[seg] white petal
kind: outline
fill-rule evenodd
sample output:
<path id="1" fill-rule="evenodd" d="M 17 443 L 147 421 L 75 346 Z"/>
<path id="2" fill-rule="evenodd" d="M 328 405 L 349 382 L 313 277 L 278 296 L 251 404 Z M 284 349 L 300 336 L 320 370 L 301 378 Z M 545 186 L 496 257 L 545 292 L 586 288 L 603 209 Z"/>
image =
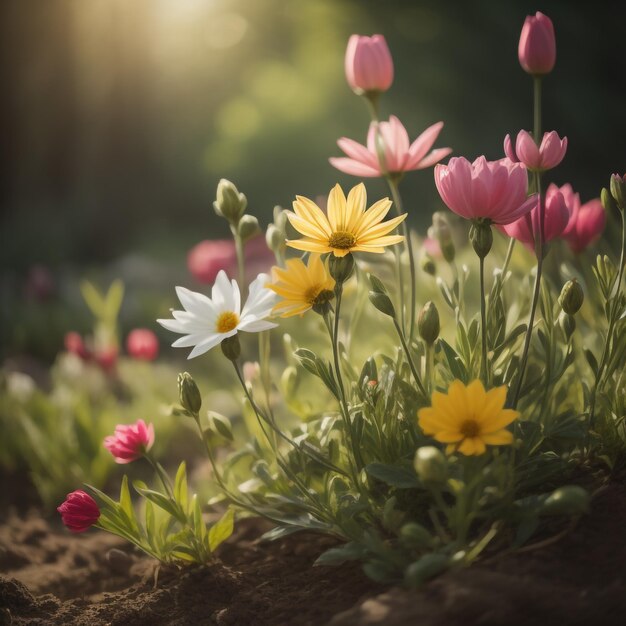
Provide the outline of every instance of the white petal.
<path id="1" fill-rule="evenodd" d="M 240 323 L 239 328 L 242 332 L 259 332 L 277 327 L 278 324 L 264 320 L 251 320 Z"/>
<path id="2" fill-rule="evenodd" d="M 220 334 L 215 334 L 208 338 L 204 341 L 195 346 L 195 347 L 188 356 L 188 359 L 190 359 L 205 353 L 220 343 L 224 336 Z"/>
<path id="3" fill-rule="evenodd" d="M 221 312 L 225 310 L 231 310 L 226 303 L 228 302 L 232 302 L 232 291 L 230 283 L 224 270 L 220 270 L 216 278 L 216 280 L 212 289 L 212 299 L 217 311 Z"/>
<path id="4" fill-rule="evenodd" d="M 232 292 L 232 311 L 239 315 L 241 310 L 241 296 L 239 287 L 237 281 L 233 279 L 231 282 Z"/>
<path id="5" fill-rule="evenodd" d="M 197 292 L 195 292 L 180 286 L 176 286 L 176 292 L 181 303 L 186 310 L 195 315 L 200 316 L 204 316 L 211 313 L 215 313 L 215 309 L 213 304 L 210 299 L 206 296 Z"/>
<path id="6" fill-rule="evenodd" d="M 206 340 L 215 335 L 217 333 L 202 333 L 191 334 L 187 335 L 176 340 L 172 345 L 172 347 L 189 347 L 194 346 L 201 343 Z"/>
<path id="7" fill-rule="evenodd" d="M 186 334 L 187 332 L 185 325 L 175 320 L 167 319 L 157 319 L 156 321 L 162 326 L 168 330 L 173 332 Z"/>

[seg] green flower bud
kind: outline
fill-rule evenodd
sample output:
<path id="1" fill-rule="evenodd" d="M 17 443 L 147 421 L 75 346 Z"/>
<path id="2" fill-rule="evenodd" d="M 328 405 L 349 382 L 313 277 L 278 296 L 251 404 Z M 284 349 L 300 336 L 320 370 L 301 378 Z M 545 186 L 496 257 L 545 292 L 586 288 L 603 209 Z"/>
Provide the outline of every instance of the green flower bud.
<path id="1" fill-rule="evenodd" d="M 213 204 L 216 214 L 226 219 L 232 224 L 237 224 L 246 210 L 247 204 L 247 200 L 244 194 L 239 192 L 234 184 L 226 179 L 221 179 L 218 184 L 217 191 L 217 197 Z"/>
<path id="2" fill-rule="evenodd" d="M 611 194 L 621 211 L 626 211 L 626 174 L 622 177 L 617 174 L 612 174 L 610 182 L 610 188 Z"/>
<path id="3" fill-rule="evenodd" d="M 240 220 L 238 224 L 237 231 L 241 239 L 245 241 L 251 238 L 261 232 L 261 230 L 257 218 L 251 215 L 243 215 Z"/>
<path id="4" fill-rule="evenodd" d="M 452 238 L 450 226 L 447 216 L 442 212 L 435 212 L 433 215 L 433 224 L 429 231 L 429 235 L 435 238 L 439 243 L 444 259 L 450 263 L 455 259 L 455 247 Z"/>
<path id="5" fill-rule="evenodd" d="M 273 221 L 276 228 L 285 234 L 287 222 L 287 211 L 280 206 L 276 205 L 273 210 Z"/>
<path id="6" fill-rule="evenodd" d="M 555 515 L 574 515 L 587 513 L 589 509 L 590 497 L 587 491 L 581 487 L 574 485 L 568 485 L 560 488 L 554 491 L 544 502 L 539 512 L 540 515 L 548 516 Z"/>
<path id="7" fill-rule="evenodd" d="M 436 266 L 434 261 L 430 255 L 425 254 L 420 261 L 421 269 L 432 276 L 436 275 Z"/>
<path id="8" fill-rule="evenodd" d="M 328 263 L 329 272 L 332 277 L 337 283 L 341 284 L 347 281 L 353 272 L 355 263 L 353 255 L 350 253 L 342 257 L 338 257 L 333 254 L 330 255 Z"/>
<path id="9" fill-rule="evenodd" d="M 558 300 L 564 312 L 569 315 L 573 315 L 578 312 L 582 305 L 584 300 L 584 294 L 582 288 L 575 278 L 566 282 L 562 289 Z"/>
<path id="10" fill-rule="evenodd" d="M 275 253 L 281 250 L 285 247 L 285 238 L 284 233 L 279 230 L 274 224 L 269 224 L 266 231 L 266 242 L 269 249 Z"/>
<path id="11" fill-rule="evenodd" d="M 575 318 L 571 315 L 567 314 L 564 310 L 559 315 L 558 321 L 559 325 L 568 341 L 573 334 L 576 328 L 576 323 Z"/>
<path id="12" fill-rule="evenodd" d="M 437 448 L 433 446 L 424 446 L 417 449 L 414 461 L 414 466 L 419 478 L 423 483 L 432 485 L 443 484 L 447 478 L 447 460 L 443 453 Z"/>
<path id="13" fill-rule="evenodd" d="M 240 356 L 241 352 L 241 348 L 237 333 L 233 336 L 223 339 L 220 345 L 223 353 L 228 359 L 232 361 L 236 361 Z"/>
<path id="14" fill-rule="evenodd" d="M 602 205 L 605 211 L 610 214 L 619 210 L 615 201 L 610 192 L 607 188 L 602 188 L 600 197 Z"/>
<path id="15" fill-rule="evenodd" d="M 178 374 L 179 401 L 183 408 L 193 415 L 198 415 L 202 405 L 202 400 L 200 392 L 194 380 L 190 374 L 186 372 Z"/>
<path id="16" fill-rule="evenodd" d="M 378 310 L 384 314 L 394 318 L 396 317 L 395 309 L 389 297 L 386 293 L 382 293 L 374 291 L 369 291 L 369 298 L 374 307 Z"/>
<path id="17" fill-rule="evenodd" d="M 491 249 L 493 241 L 493 236 L 490 223 L 483 220 L 479 221 L 477 220 L 472 223 L 469 235 L 473 248 L 479 258 L 484 259 Z"/>
<path id="18" fill-rule="evenodd" d="M 422 308 L 418 317 L 418 331 L 421 337 L 428 345 L 432 345 L 438 337 L 440 330 L 440 321 L 438 311 L 435 305 L 432 301 L 428 301 Z"/>

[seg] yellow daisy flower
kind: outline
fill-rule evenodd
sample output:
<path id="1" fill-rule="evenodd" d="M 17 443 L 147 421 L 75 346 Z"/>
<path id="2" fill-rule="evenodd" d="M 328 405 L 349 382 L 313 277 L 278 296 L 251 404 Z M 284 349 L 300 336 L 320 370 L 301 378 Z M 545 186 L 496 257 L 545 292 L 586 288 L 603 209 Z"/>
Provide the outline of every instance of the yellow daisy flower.
<path id="1" fill-rule="evenodd" d="M 503 408 L 507 394 L 507 386 L 502 386 L 486 391 L 480 380 L 475 380 L 466 387 L 460 380 L 454 380 L 449 387 L 447 395 L 436 391 L 431 395 L 432 406 L 418 411 L 419 425 L 425 434 L 433 437 L 439 442 L 448 444 L 446 451 L 449 454 L 457 450 L 464 455 L 482 455 L 486 450 L 486 445 L 507 445 L 513 443 L 513 434 L 505 428 L 521 415 L 518 411 Z"/>
<path id="2" fill-rule="evenodd" d="M 405 214 L 382 223 L 392 204 L 388 198 L 380 200 L 366 210 L 367 198 L 364 184 L 360 183 L 350 190 L 347 200 L 341 187 L 337 184 L 331 191 L 328 198 L 327 215 L 311 200 L 297 195 L 293 205 L 294 212 L 287 213 L 289 221 L 297 231 L 304 235 L 303 239 L 286 241 L 288 245 L 299 250 L 321 253 L 332 253 L 337 257 L 343 257 L 349 253 L 358 251 L 377 253 L 384 253 L 384 247 L 402 242 L 404 237 L 400 235 L 387 235 L 406 218 Z"/>
<path id="3" fill-rule="evenodd" d="M 310 254 L 307 266 L 300 258 L 287 260 L 285 270 L 276 266 L 272 268 L 272 276 L 273 282 L 265 285 L 284 299 L 273 307 L 272 313 L 280 313 L 280 317 L 290 317 L 298 314 L 302 316 L 305 312 L 317 305 L 324 305 L 334 297 L 335 280 L 331 277 L 319 254 Z"/>

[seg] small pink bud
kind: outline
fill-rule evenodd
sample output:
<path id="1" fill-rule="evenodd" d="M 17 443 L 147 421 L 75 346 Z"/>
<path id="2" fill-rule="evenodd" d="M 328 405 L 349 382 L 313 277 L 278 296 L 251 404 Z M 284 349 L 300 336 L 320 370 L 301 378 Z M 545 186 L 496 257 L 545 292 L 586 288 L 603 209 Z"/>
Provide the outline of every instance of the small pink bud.
<path id="1" fill-rule="evenodd" d="M 150 329 L 135 329 L 129 333 L 126 342 L 126 348 L 129 355 L 135 359 L 151 361 L 155 359 L 158 355 L 159 349 L 159 344 L 156 336 Z"/>
<path id="2" fill-rule="evenodd" d="M 88 360 L 91 356 L 91 355 L 79 333 L 72 331 L 65 334 L 64 345 L 67 352 L 77 355 L 84 360 Z"/>
<path id="3" fill-rule="evenodd" d="M 89 529 L 92 525 L 96 523 L 100 516 L 100 511 L 98 506 L 94 499 L 84 491 L 77 490 L 67 495 L 66 500 L 56 509 L 61 515 L 64 525 L 71 531 L 75 533 L 83 532 Z"/>
<path id="4" fill-rule="evenodd" d="M 106 372 L 110 372 L 114 369 L 117 362 L 118 355 L 118 351 L 117 347 L 112 346 L 96 350 L 93 356 L 96 363 Z"/>
<path id="5" fill-rule="evenodd" d="M 540 146 L 537 146 L 531 134 L 524 130 L 519 131 L 514 149 L 509 135 L 506 136 L 504 143 L 504 150 L 506 155 L 511 161 L 523 163 L 529 170 L 538 171 L 545 171 L 556 167 L 564 158 L 567 148 L 568 143 L 566 137 L 561 139 L 555 131 L 545 132 Z"/>
<path id="6" fill-rule="evenodd" d="M 349 40 L 345 57 L 345 71 L 348 84 L 359 95 L 369 92 L 386 92 L 393 82 L 394 72 L 393 61 L 384 36 L 377 34 L 370 37 L 353 34 Z"/>
<path id="7" fill-rule="evenodd" d="M 556 60 L 556 44 L 553 24 L 549 17 L 538 11 L 534 16 L 527 16 L 521 32 L 518 49 L 518 58 L 523 69 L 528 73 L 534 75 L 544 75 L 552 71 Z"/>
<path id="8" fill-rule="evenodd" d="M 116 463 L 123 464 L 129 463 L 142 457 L 152 446 L 154 442 L 154 428 L 152 424 L 147 425 L 143 420 L 138 420 L 135 424 L 127 425 L 116 425 L 114 436 L 107 436 L 104 440 L 104 447 L 110 451 L 114 458 Z"/>
<path id="9" fill-rule="evenodd" d="M 601 236 L 606 224 L 606 213 L 599 199 L 596 198 L 582 205 L 568 225 L 567 233 L 564 236 L 573 252 L 580 253 Z"/>

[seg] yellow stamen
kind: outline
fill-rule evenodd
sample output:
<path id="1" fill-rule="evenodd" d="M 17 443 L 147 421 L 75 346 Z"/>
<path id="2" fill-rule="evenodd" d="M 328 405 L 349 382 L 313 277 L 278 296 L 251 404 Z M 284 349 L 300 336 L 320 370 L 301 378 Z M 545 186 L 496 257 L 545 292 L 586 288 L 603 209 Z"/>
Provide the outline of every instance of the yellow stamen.
<path id="1" fill-rule="evenodd" d="M 239 323 L 240 319 L 238 315 L 233 312 L 227 311 L 220 314 L 217 319 L 216 326 L 216 331 L 219 333 L 226 333 L 231 331 L 236 328 Z"/>
<path id="2" fill-rule="evenodd" d="M 356 237 L 352 233 L 344 231 L 338 231 L 332 233 L 329 239 L 328 245 L 332 248 L 341 249 L 349 249 L 355 245 L 356 241 Z"/>

